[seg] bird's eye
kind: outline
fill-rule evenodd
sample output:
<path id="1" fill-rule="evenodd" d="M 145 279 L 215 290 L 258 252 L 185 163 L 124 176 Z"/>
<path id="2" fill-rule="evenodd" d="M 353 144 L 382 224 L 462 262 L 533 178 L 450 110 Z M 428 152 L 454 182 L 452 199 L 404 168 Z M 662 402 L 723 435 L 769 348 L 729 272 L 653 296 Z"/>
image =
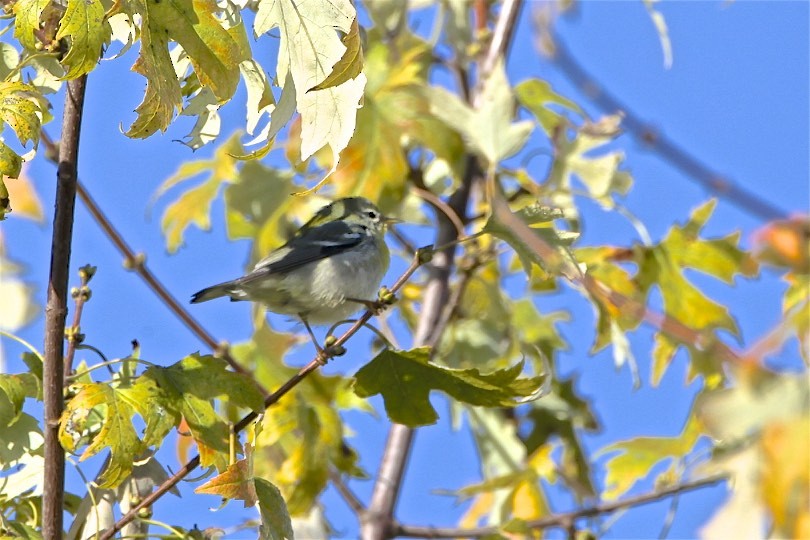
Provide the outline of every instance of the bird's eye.
<path id="1" fill-rule="evenodd" d="M 368 210 L 366 213 L 367 217 L 374 220 L 378 219 L 379 216 L 377 212 L 373 210 Z"/>

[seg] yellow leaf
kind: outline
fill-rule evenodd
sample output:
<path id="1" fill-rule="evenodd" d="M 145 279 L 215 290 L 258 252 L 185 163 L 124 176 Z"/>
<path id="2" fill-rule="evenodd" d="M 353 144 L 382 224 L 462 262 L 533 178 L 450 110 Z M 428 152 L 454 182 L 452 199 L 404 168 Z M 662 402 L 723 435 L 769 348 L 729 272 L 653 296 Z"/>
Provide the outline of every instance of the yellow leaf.
<path id="1" fill-rule="evenodd" d="M 331 72 L 327 78 L 317 85 L 306 91 L 308 92 L 321 90 L 339 85 L 356 77 L 361 73 L 363 66 L 363 62 L 362 41 L 360 37 L 358 22 L 356 16 L 351 25 L 349 32 L 341 39 L 346 48 L 341 58 L 333 67 Z"/>
<path id="2" fill-rule="evenodd" d="M 42 223 L 44 219 L 44 215 L 41 202 L 28 176 L 23 172 L 17 179 L 9 179 L 6 183 L 13 210 L 12 217 L 18 217 L 30 219 L 38 223 Z"/>
<path id="3" fill-rule="evenodd" d="M 104 44 L 109 43 L 111 32 L 111 28 L 105 17 L 105 8 L 100 0 L 68 0 L 66 10 L 60 22 L 60 26 L 55 39 L 59 40 L 68 38 L 70 44 L 67 54 L 62 58 L 62 62 L 67 68 L 66 79 L 74 79 L 93 70 L 98 62 Z"/>

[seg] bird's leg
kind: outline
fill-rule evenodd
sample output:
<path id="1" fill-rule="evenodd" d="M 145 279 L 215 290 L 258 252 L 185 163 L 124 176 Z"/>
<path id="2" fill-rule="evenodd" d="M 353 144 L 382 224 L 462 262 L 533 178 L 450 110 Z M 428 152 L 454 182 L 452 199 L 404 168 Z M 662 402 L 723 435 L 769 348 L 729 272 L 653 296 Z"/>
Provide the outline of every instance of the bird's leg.
<path id="1" fill-rule="evenodd" d="M 317 356 L 316 360 L 319 364 L 324 365 L 333 357 L 340 356 L 345 353 L 345 349 L 340 345 L 335 346 L 334 343 L 335 339 L 334 336 L 327 336 L 325 348 L 320 345 L 313 331 L 305 317 L 299 313 L 299 317 L 300 317 L 317 351 Z"/>

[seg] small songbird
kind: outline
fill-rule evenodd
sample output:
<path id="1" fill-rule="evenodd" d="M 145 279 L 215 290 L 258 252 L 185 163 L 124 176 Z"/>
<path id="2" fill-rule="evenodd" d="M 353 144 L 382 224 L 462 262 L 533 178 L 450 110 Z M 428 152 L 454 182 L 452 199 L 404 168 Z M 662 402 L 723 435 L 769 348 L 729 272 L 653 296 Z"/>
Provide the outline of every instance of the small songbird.
<path id="1" fill-rule="evenodd" d="M 344 319 L 365 305 L 370 305 L 389 266 L 390 256 L 384 238 L 386 226 L 395 220 L 385 217 L 373 203 L 363 197 L 352 197 L 337 200 L 323 207 L 284 244 L 257 263 L 252 271 L 243 277 L 206 288 L 194 294 L 191 303 L 198 303 L 225 296 L 233 301 L 246 300 L 262 303 L 270 312 L 299 316 L 311 334 L 310 324 L 329 324 Z"/>

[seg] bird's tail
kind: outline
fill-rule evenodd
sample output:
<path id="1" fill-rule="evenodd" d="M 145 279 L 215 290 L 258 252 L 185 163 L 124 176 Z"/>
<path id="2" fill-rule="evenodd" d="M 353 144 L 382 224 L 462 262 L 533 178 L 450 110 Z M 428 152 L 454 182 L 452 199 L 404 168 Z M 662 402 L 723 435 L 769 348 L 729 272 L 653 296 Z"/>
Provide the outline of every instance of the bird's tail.
<path id="1" fill-rule="evenodd" d="M 207 301 L 224 296 L 230 296 L 231 290 L 232 282 L 227 282 L 219 284 L 200 290 L 192 295 L 191 303 L 198 303 Z"/>

